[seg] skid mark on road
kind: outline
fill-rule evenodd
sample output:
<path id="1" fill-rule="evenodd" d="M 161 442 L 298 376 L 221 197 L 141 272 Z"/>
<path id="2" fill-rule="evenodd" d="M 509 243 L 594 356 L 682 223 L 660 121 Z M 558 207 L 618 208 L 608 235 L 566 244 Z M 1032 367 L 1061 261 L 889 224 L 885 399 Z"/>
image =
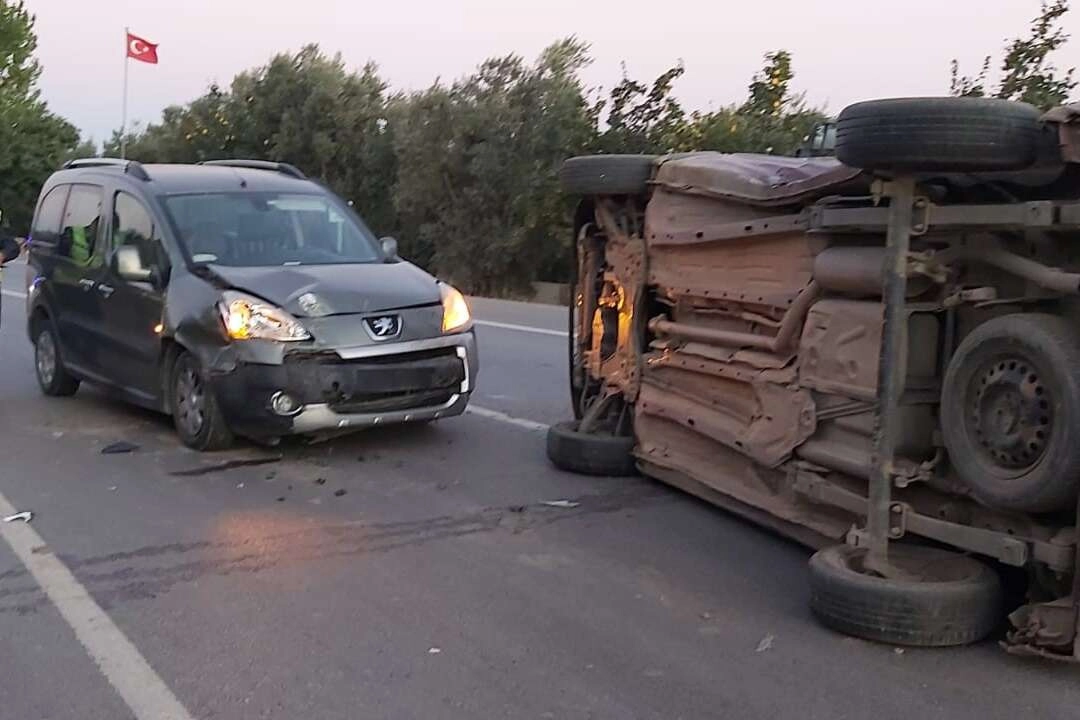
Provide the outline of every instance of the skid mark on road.
<path id="1" fill-rule="evenodd" d="M 39 551 L 46 543 L 29 523 L 1 523 L 0 534 L 40 587 L 38 593 L 44 596 L 36 602 L 41 605 L 50 602 L 55 606 L 91 659 L 130 709 L 137 720 L 192 720 L 189 713 L 125 635 L 60 559 L 51 554 Z M 0 515 L 10 515 L 16 510 L 0 493 Z"/>
<path id="2" fill-rule="evenodd" d="M 575 508 L 555 508 L 539 503 L 488 508 L 462 515 L 383 523 L 329 525 L 232 541 L 179 542 L 84 558 L 66 556 L 62 558 L 106 609 L 131 600 L 150 599 L 178 584 L 192 582 L 204 576 L 258 573 L 279 567 L 329 559 L 380 553 L 478 534 L 501 532 L 513 535 L 560 522 L 666 502 L 673 496 L 648 484 L 621 492 L 579 497 Z M 0 591 L 0 613 L 26 614 L 35 612 L 48 602 L 37 588 L 29 585 Z M 19 573 L 10 573 L 9 577 L 14 580 Z"/>

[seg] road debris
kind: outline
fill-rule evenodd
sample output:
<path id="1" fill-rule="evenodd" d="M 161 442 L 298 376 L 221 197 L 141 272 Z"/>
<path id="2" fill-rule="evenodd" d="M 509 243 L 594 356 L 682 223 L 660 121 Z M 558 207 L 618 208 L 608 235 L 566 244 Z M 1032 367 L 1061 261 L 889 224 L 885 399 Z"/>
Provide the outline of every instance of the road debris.
<path id="1" fill-rule="evenodd" d="M 906 651 L 902 648 L 896 647 L 898 648 L 894 648 L 894 653 L 897 655 L 903 655 Z"/>
<path id="2" fill-rule="evenodd" d="M 507 508 L 512 513 L 524 513 L 526 509 L 526 505 L 514 505 Z"/>
<path id="3" fill-rule="evenodd" d="M 438 647 L 432 647 L 428 649 L 428 653 L 433 655 L 436 654 L 440 654 L 442 650 Z"/>
<path id="4" fill-rule="evenodd" d="M 115 486 L 109 486 L 108 489 L 110 491 L 115 491 L 117 490 L 117 486 L 113 485 Z"/>
<path id="5" fill-rule="evenodd" d="M 131 453 L 140 449 L 139 445 L 126 441 L 117 441 L 106 446 L 100 451 L 102 455 L 117 454 L 122 454 Z"/>
<path id="6" fill-rule="evenodd" d="M 245 487 L 245 483 L 241 482 L 236 485 L 237 489 L 242 489 Z"/>
<path id="7" fill-rule="evenodd" d="M 341 497 L 343 496 L 348 492 L 344 489 L 339 489 L 334 492 L 334 496 L 337 497 Z"/>
<path id="8" fill-rule="evenodd" d="M 286 498 L 284 496 L 280 496 L 276 498 L 277 503 L 278 502 L 284 502 Z"/>
<path id="9" fill-rule="evenodd" d="M 322 477 L 319 477 L 314 480 L 314 484 L 317 485 L 325 485 L 326 483 L 326 479 Z"/>
<path id="10" fill-rule="evenodd" d="M 3 522 L 7 523 L 17 521 L 22 521 L 29 523 L 33 516 L 32 511 L 21 511 L 3 518 Z"/>
<path id="11" fill-rule="evenodd" d="M 51 436 L 55 439 L 59 439 L 63 437 L 65 432 L 61 431 L 53 431 Z"/>
<path id="12" fill-rule="evenodd" d="M 549 501 L 543 501 L 541 504 L 546 506 L 565 509 L 570 509 L 579 507 L 581 503 L 575 501 L 565 500 L 553 500 Z"/>
<path id="13" fill-rule="evenodd" d="M 773 646 L 775 638 L 773 634 L 767 634 L 759 643 L 755 652 L 760 653 L 770 650 Z"/>

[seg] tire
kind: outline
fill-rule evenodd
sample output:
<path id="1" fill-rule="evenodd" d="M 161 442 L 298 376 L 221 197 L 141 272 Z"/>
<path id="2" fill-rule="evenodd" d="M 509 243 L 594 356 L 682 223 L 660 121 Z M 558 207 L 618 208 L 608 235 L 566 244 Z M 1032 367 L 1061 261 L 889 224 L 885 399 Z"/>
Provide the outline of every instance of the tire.
<path id="1" fill-rule="evenodd" d="M 80 382 L 67 371 L 62 360 L 58 336 L 50 320 L 44 319 L 37 324 L 34 346 L 35 373 L 39 386 L 46 396 L 60 397 L 71 396 L 77 392 Z"/>
<path id="2" fill-rule="evenodd" d="M 918 647 L 941 647 L 969 644 L 983 639 L 995 629 L 1002 619 L 1002 592 L 999 578 L 991 568 L 978 560 L 954 552 L 926 547 L 892 544 L 889 549 L 890 563 L 907 572 L 923 575 L 923 579 L 891 579 L 861 572 L 861 561 L 866 551 L 846 546 L 835 546 L 818 551 L 810 560 L 810 607 L 823 625 L 848 635 L 885 643 Z"/>
<path id="3" fill-rule="evenodd" d="M 615 477 L 631 476 L 637 473 L 633 453 L 634 437 L 585 433 L 577 432 L 577 422 L 563 422 L 550 427 L 547 436 L 547 454 L 552 463 L 560 469 L 579 474 Z"/>
<path id="4" fill-rule="evenodd" d="M 648 155 L 595 155 L 574 157 L 565 161 L 560 171 L 560 180 L 563 188 L 567 193 L 590 196 L 597 195 L 637 195 L 644 194 L 652 177 L 656 156 Z"/>
<path id="5" fill-rule="evenodd" d="M 1080 333 L 1061 317 L 1026 313 L 1002 316 L 983 323 L 964 338 L 951 360 L 943 382 L 940 412 L 944 442 L 953 469 L 979 502 L 994 508 L 1024 512 L 1047 512 L 1075 506 L 1080 475 L 1080 454 L 1074 444 L 1080 435 Z"/>
<path id="6" fill-rule="evenodd" d="M 952 98 L 901 98 L 861 102 L 846 107 L 838 117 L 836 155 L 841 162 L 853 168 L 919 173 L 935 171 L 966 172 L 1022 170 L 1035 164 L 1042 129 L 1039 110 L 1028 104 L 988 98 Z"/>
<path id="7" fill-rule="evenodd" d="M 196 358 L 186 351 L 181 351 L 174 362 L 169 383 L 169 404 L 177 432 L 181 440 L 186 446 L 199 451 L 212 451 L 226 449 L 233 443 L 234 437 L 225 420 L 213 391 L 205 381 L 205 376 Z"/>

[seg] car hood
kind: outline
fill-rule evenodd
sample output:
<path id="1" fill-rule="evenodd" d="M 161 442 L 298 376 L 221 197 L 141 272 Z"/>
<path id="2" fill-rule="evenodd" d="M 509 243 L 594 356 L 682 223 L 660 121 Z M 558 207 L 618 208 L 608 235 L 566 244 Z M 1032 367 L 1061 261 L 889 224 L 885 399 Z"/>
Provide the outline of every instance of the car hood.
<path id="1" fill-rule="evenodd" d="M 439 303 L 441 299 L 437 281 L 427 273 L 407 262 L 388 263 L 255 267 L 235 267 L 212 265 L 211 270 L 230 286 L 272 302 L 298 317 L 379 312 L 386 310 Z"/>

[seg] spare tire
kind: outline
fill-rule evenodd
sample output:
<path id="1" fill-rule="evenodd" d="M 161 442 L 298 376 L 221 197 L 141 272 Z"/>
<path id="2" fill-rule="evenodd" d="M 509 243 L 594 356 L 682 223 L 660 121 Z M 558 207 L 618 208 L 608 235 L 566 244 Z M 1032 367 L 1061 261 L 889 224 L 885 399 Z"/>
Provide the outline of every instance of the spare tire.
<path id="1" fill-rule="evenodd" d="M 819 551 L 810 560 L 810 608 L 823 624 L 842 633 L 879 642 L 920 647 L 939 647 L 968 644 L 985 638 L 1002 620 L 1002 592 L 999 578 L 989 566 L 965 555 L 934 548 L 890 543 L 889 562 L 905 574 L 895 579 L 865 572 L 862 565 L 866 550 L 845 546 L 834 546 Z"/>
<path id="2" fill-rule="evenodd" d="M 944 378 L 940 409 L 942 434 L 951 466 L 978 501 L 993 508 L 1026 512 L 1046 512 L 1075 507 L 1080 477 L 1080 456 L 1075 445 L 1080 434 L 1080 332 L 1063 317 L 1033 313 L 1018 313 L 996 317 L 976 327 L 962 341 L 950 361 Z"/>
<path id="3" fill-rule="evenodd" d="M 547 454 L 552 463 L 560 469 L 580 474 L 617 477 L 636 475 L 636 466 L 633 454 L 634 438 L 630 436 L 617 436 L 599 433 L 583 433 L 578 430 L 578 422 L 564 422 L 550 426 L 547 437 Z"/>
<path id="4" fill-rule="evenodd" d="M 652 176 L 656 155 L 594 155 L 574 157 L 565 161 L 560 171 L 560 180 L 564 190 L 569 193 L 589 196 L 596 195 L 638 195 L 644 193 Z"/>
<path id="5" fill-rule="evenodd" d="M 899 98 L 861 102 L 846 107 L 838 117 L 836 155 L 843 164 L 860 169 L 918 173 L 927 172 L 969 172 L 1022 170 L 1035 164 L 1041 131 L 1040 111 L 1029 104 L 989 98 L 950 97 L 946 98 Z"/>

